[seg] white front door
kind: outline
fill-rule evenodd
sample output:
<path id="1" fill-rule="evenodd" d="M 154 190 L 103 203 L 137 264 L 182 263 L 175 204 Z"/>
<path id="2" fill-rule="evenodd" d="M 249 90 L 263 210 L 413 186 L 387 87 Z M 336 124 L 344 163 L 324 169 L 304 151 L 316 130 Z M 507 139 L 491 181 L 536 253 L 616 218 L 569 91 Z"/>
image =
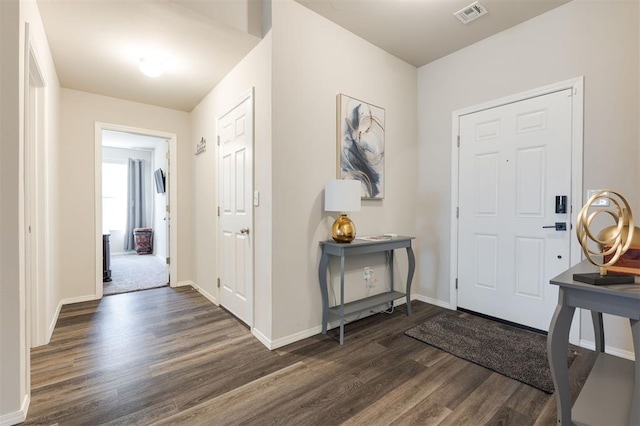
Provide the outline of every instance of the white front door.
<path id="1" fill-rule="evenodd" d="M 470 310 L 542 330 L 547 330 L 557 301 L 557 287 L 549 284 L 549 280 L 570 267 L 570 208 L 566 207 L 566 213 L 556 213 L 556 196 L 567 196 L 565 206 L 571 205 L 571 149 L 572 91 L 569 89 L 477 112 L 460 117 L 459 184 L 458 306 Z M 566 224 L 566 230 L 556 230 L 555 223 Z"/>
<path id="2" fill-rule="evenodd" d="M 253 95 L 249 92 L 240 102 L 218 120 L 219 154 L 218 180 L 219 184 L 219 254 L 218 261 L 220 273 L 219 280 L 220 304 L 245 323 L 252 327 L 253 295 L 253 240 L 252 236 L 253 188 Z"/>

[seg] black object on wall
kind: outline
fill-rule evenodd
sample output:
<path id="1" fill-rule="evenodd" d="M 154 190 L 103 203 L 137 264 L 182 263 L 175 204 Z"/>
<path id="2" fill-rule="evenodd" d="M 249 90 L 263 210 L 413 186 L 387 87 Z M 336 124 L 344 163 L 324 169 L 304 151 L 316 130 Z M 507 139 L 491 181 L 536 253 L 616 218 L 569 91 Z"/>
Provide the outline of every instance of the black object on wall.
<path id="1" fill-rule="evenodd" d="M 156 188 L 157 193 L 165 193 L 165 177 L 163 172 L 161 168 L 158 168 L 154 173 Z"/>

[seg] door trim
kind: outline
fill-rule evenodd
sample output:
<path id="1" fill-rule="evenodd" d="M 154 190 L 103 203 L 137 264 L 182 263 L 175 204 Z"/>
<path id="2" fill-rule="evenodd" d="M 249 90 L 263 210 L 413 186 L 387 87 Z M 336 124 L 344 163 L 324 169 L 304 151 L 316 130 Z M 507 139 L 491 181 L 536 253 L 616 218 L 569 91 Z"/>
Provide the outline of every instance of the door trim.
<path id="1" fill-rule="evenodd" d="M 219 141 L 220 133 L 218 126 L 221 119 L 228 114 L 245 101 L 249 100 L 249 108 L 251 112 L 251 162 L 252 178 L 250 183 L 251 187 L 249 191 L 254 192 L 255 184 L 255 114 L 254 86 L 247 90 L 234 102 L 229 104 L 225 111 L 216 117 L 216 140 Z M 250 225 L 249 242 L 251 248 L 250 277 L 250 285 L 247 292 L 248 308 L 248 316 L 246 324 L 252 331 L 254 326 L 255 294 L 255 233 L 254 213 L 255 207 L 252 202 L 249 211 L 249 221 Z M 220 250 L 221 245 L 220 236 L 220 218 L 216 215 L 216 262 L 217 278 L 219 278 L 221 269 L 220 265 L 222 261 Z M 218 208 L 221 204 L 219 187 L 221 179 L 220 154 L 220 147 L 216 144 L 216 165 L 217 167 L 215 189 L 216 188 L 216 205 Z M 216 290 L 216 301 L 222 307 L 219 286 Z"/>
<path id="2" fill-rule="evenodd" d="M 457 281 L 458 259 L 458 223 L 457 210 L 459 202 L 459 155 L 458 140 L 460 120 L 462 116 L 568 89 L 573 89 L 572 105 L 571 176 L 571 223 L 575 223 L 577 215 L 583 203 L 583 126 L 584 104 L 584 76 L 574 78 L 512 95 L 454 111 L 452 115 L 451 197 L 451 220 L 450 261 L 449 271 L 450 279 L 450 305 L 452 309 L 457 309 L 458 305 Z M 572 266 L 580 262 L 582 257 L 582 251 L 575 235 L 575 229 L 571 229 L 570 262 Z M 577 345 L 579 341 L 580 313 L 574 316 L 570 337 L 570 342 Z"/>
<path id="3" fill-rule="evenodd" d="M 46 151 L 47 147 L 44 142 L 45 122 L 45 90 L 46 84 L 38 60 L 37 50 L 31 35 L 29 22 L 25 26 L 25 63 L 24 74 L 25 78 L 24 109 L 24 142 L 23 153 L 24 199 L 25 276 L 26 315 L 25 322 L 27 329 L 27 341 L 30 348 L 44 345 L 51 339 L 47 322 L 46 307 L 49 302 L 45 291 L 49 281 L 48 235 L 49 231 L 49 212 L 47 198 L 47 179 L 48 167 Z"/>
<path id="4" fill-rule="evenodd" d="M 102 134 L 103 130 L 117 131 L 161 138 L 168 140 L 169 158 L 170 163 L 168 192 L 170 199 L 173 204 L 170 215 L 171 222 L 169 240 L 171 258 L 170 269 L 170 280 L 169 285 L 174 288 L 177 284 L 178 260 L 177 240 L 178 216 L 176 205 L 177 195 L 177 134 L 102 122 L 95 122 L 94 130 L 95 134 L 94 156 L 95 164 L 95 198 L 94 203 L 95 213 L 94 218 L 95 240 L 95 299 L 103 298 L 102 263 Z"/>

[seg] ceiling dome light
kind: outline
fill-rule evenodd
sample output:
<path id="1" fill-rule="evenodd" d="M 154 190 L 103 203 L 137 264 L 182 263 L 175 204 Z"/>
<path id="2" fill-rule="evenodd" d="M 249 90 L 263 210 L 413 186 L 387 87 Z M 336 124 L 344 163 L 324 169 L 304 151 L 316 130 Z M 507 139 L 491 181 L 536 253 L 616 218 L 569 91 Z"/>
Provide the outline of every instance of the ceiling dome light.
<path id="1" fill-rule="evenodd" d="M 163 64 L 157 59 L 148 58 L 142 57 L 139 62 L 139 68 L 142 73 L 150 77 L 157 77 L 163 74 Z"/>

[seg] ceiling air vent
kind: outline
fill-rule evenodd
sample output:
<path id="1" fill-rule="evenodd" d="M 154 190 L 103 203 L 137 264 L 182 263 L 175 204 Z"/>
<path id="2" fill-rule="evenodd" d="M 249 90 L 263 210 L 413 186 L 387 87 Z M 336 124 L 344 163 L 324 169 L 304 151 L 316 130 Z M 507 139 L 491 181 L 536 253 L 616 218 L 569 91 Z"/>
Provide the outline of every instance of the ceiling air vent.
<path id="1" fill-rule="evenodd" d="M 480 3 L 481 2 L 476 1 L 470 5 L 453 14 L 454 16 L 463 23 L 466 24 L 487 13 L 488 11 L 485 6 Z"/>

